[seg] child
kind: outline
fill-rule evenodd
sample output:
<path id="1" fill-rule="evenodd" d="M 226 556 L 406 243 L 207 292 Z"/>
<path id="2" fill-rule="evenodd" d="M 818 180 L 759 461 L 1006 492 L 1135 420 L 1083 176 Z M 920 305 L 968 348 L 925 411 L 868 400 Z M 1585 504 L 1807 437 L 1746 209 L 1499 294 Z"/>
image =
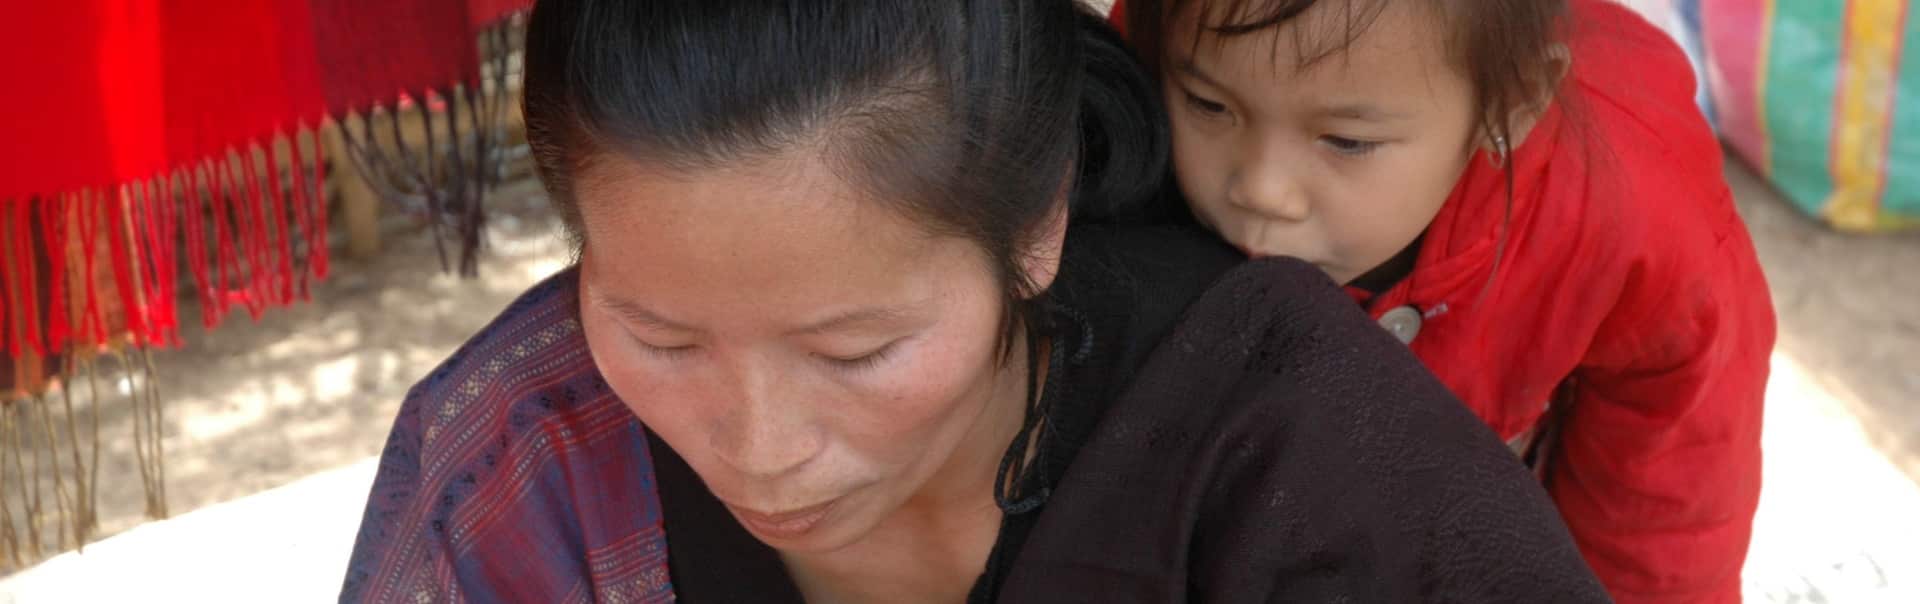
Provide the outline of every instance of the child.
<path id="1" fill-rule="evenodd" d="M 1173 127 L 1176 176 L 1196 218 L 1251 256 L 1288 255 L 1312 261 L 1340 283 L 1539 471 L 1590 564 L 1621 602 L 1735 602 L 1759 491 L 1761 410 L 1775 328 L 1768 288 L 1722 176 L 1720 147 L 1693 104 L 1694 86 L 1687 60 L 1656 28 L 1608 0 L 1127 0 L 1115 15 L 1160 78 Z"/>

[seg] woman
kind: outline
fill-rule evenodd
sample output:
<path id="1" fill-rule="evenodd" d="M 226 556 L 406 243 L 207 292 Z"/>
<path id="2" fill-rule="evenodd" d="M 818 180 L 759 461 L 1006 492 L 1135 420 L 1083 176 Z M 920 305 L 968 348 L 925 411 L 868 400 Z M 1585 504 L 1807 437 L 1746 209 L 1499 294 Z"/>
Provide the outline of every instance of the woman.
<path id="1" fill-rule="evenodd" d="M 1538 487 L 1498 441 L 1311 267 L 1277 260 L 1236 267 L 1234 252 L 1185 227 L 1136 225 L 1166 168 L 1164 132 L 1129 130 L 1158 120 L 1151 89 L 1113 37 L 1069 0 L 847 0 L 816 2 L 542 0 L 529 21 L 525 113 L 543 179 L 576 238 L 579 264 L 528 293 L 409 395 L 384 453 L 342 600 L 809 602 L 1036 601 L 1605 601 Z"/>

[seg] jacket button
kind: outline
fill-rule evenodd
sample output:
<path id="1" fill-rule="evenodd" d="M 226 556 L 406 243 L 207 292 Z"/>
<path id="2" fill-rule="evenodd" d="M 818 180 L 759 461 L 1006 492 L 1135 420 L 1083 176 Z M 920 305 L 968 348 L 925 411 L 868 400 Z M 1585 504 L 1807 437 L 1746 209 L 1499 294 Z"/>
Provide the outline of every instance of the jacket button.
<path id="1" fill-rule="evenodd" d="M 1379 318 L 1379 324 L 1386 330 L 1404 344 L 1411 344 L 1420 331 L 1423 321 L 1421 313 L 1412 306 L 1401 306 L 1388 311 Z"/>

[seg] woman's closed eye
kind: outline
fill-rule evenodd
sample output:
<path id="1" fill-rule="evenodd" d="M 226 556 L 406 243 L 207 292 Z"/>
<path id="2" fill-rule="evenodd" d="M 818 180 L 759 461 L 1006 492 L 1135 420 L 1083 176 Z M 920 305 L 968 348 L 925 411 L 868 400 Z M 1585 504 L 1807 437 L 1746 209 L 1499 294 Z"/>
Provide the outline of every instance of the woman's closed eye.
<path id="1" fill-rule="evenodd" d="M 838 369 L 849 371 L 862 371 L 874 369 L 884 364 L 889 360 L 891 355 L 897 347 L 897 340 L 867 352 L 844 356 L 823 354 L 818 355 L 830 365 Z"/>
<path id="2" fill-rule="evenodd" d="M 1319 138 L 1321 143 L 1337 153 L 1348 156 L 1364 156 L 1378 149 L 1383 143 L 1379 141 L 1371 141 L 1332 135 L 1325 135 Z"/>
<path id="3" fill-rule="evenodd" d="M 698 350 L 697 344 L 658 345 L 636 338 L 635 339 L 639 346 L 649 354 L 663 360 L 677 360 L 685 358 Z"/>

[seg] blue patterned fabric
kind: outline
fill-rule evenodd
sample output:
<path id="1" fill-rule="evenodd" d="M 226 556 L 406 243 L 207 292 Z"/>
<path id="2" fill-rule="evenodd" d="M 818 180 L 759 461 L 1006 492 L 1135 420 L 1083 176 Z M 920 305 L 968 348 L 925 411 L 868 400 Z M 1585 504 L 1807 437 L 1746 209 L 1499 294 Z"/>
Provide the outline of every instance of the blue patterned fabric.
<path id="1" fill-rule="evenodd" d="M 532 288 L 442 365 L 409 391 L 381 458 L 340 598 L 344 602 L 661 602 L 673 600 L 653 465 L 640 423 L 604 382 L 589 355 L 578 317 L 577 272 L 571 268 Z"/>

